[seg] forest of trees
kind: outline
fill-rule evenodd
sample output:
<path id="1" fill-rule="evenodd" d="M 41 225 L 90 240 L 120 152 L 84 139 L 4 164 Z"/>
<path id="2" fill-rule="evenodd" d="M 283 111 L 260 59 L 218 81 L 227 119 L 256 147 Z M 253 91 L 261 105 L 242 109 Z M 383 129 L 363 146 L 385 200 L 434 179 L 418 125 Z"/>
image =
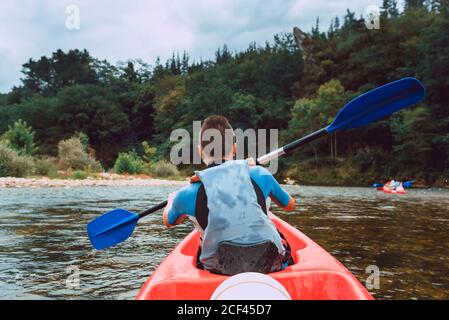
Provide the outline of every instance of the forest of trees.
<path id="1" fill-rule="evenodd" d="M 408 76 L 415 76 L 425 85 L 427 92 L 425 102 L 400 112 L 387 119 L 368 126 L 327 137 L 282 160 L 280 177 L 288 176 L 304 183 L 361 184 L 388 178 L 416 179 L 432 183 L 449 177 L 449 0 L 405 1 L 405 8 L 398 8 L 395 0 L 384 0 L 379 30 L 366 28 L 364 20 L 348 10 L 343 19 L 335 17 L 327 30 L 323 30 L 318 22 L 305 36 L 300 47 L 292 34 L 277 34 L 272 41 L 261 44 L 251 43 L 244 52 L 231 52 L 226 45 L 216 51 L 214 60 L 192 62 L 187 52 L 174 55 L 163 64 L 158 60 L 151 66 L 137 59 L 115 65 L 94 58 L 85 50 L 55 51 L 52 56 L 24 62 L 22 85 L 13 88 L 9 93 L 0 95 L 0 135 L 8 130 L 8 126 L 20 119 L 34 130 L 38 154 L 56 155 L 58 142 L 81 132 L 87 136 L 96 157 L 104 168 L 111 168 L 120 152 L 135 150 L 138 155 L 142 153 L 142 142 L 146 141 L 157 150 L 159 157 L 169 157 L 169 135 L 174 128 L 192 129 L 192 121 L 202 119 L 211 114 L 224 114 L 236 128 L 276 128 L 280 130 L 281 144 L 326 126 L 349 99 L 378 86 Z"/>

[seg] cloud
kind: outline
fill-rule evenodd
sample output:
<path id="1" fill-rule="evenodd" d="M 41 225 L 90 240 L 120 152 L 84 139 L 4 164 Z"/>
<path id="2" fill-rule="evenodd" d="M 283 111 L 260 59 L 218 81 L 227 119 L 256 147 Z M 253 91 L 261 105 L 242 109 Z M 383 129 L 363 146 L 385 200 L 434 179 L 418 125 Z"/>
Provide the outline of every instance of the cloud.
<path id="1" fill-rule="evenodd" d="M 159 55 L 163 61 L 170 57 L 173 51 L 187 51 L 194 60 L 211 58 L 217 48 L 226 43 L 232 51 L 245 49 L 252 40 L 262 44 L 279 32 L 290 32 L 294 25 L 309 31 L 319 15 L 322 29 L 326 31 L 333 16 L 343 16 L 348 8 L 360 15 L 369 4 L 379 4 L 381 0 L 357 0 L 337 1 L 315 0 L 250 0 L 246 1 L 228 0 L 179 0 L 175 1 L 137 0 L 99 0 L 95 1 L 83 0 L 1 0 L 0 5 L 0 92 L 8 92 L 13 85 L 20 85 L 21 65 L 31 58 L 36 59 L 44 55 L 49 55 L 57 49 L 69 50 L 74 48 L 86 49 L 95 57 L 108 60 L 113 63 L 138 57 L 152 64 Z M 65 9 L 67 5 L 77 5 L 80 10 L 80 30 L 70 30 L 65 27 L 66 16 Z"/>

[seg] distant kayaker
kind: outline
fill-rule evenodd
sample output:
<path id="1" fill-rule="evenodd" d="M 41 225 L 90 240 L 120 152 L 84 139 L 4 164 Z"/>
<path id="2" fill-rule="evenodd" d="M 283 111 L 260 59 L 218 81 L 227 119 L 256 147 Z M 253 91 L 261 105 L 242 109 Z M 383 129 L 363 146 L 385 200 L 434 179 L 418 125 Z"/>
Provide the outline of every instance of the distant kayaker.
<path id="1" fill-rule="evenodd" d="M 179 224 L 186 216 L 192 221 L 201 234 L 202 244 L 198 253 L 197 266 L 214 273 L 231 275 L 243 272 L 254 272 L 267 273 L 281 270 L 287 266 L 291 260 L 289 247 L 268 216 L 266 201 L 269 197 L 288 212 L 294 208 L 294 200 L 265 168 L 255 165 L 254 160 L 234 160 L 236 148 L 234 131 L 228 120 L 222 116 L 212 116 L 205 119 L 201 128 L 198 149 L 203 161 L 208 167 L 204 170 L 196 172 L 189 185 L 170 195 L 163 216 L 164 224 L 169 227 Z M 204 137 L 209 130 L 220 132 L 222 139 L 222 152 L 210 151 L 213 142 Z M 224 138 L 230 135 L 231 139 Z"/>
<path id="2" fill-rule="evenodd" d="M 389 189 L 394 190 L 395 190 L 401 186 L 401 182 L 397 181 L 396 181 L 393 179 L 391 179 L 388 185 Z"/>

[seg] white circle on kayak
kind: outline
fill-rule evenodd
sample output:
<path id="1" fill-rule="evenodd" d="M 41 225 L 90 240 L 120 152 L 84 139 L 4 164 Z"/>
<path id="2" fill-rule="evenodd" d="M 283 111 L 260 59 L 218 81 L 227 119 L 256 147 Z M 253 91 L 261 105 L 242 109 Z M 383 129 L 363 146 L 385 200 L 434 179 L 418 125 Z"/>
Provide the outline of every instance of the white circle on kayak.
<path id="1" fill-rule="evenodd" d="M 230 277 L 220 284 L 211 296 L 211 300 L 292 300 L 288 292 L 283 286 L 283 285 L 268 275 L 252 272 L 246 272 L 248 273 L 243 273 Z"/>

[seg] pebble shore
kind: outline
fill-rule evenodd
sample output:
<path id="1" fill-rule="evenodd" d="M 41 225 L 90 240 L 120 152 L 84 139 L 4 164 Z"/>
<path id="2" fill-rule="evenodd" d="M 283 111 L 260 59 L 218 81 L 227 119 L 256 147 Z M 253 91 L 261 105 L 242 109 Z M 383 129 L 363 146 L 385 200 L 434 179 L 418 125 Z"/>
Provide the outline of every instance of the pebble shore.
<path id="1" fill-rule="evenodd" d="M 0 188 L 67 188 L 93 186 L 181 186 L 188 183 L 187 179 L 183 181 L 154 179 L 150 177 L 134 176 L 128 176 L 104 173 L 95 178 L 89 178 L 80 180 L 68 179 L 51 179 L 46 177 L 26 178 L 18 178 L 8 177 L 0 178 Z"/>

